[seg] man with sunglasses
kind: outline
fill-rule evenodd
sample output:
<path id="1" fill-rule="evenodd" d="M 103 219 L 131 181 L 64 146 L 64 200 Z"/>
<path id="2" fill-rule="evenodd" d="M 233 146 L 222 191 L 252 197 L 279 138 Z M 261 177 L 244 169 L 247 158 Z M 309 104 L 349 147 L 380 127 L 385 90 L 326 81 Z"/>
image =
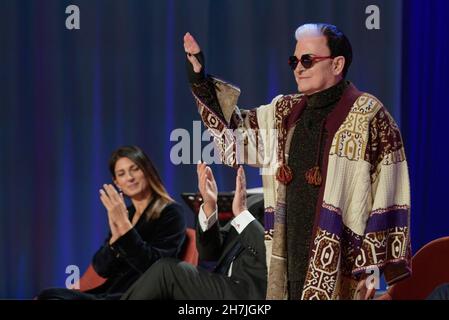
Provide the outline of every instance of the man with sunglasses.
<path id="1" fill-rule="evenodd" d="M 403 145 L 398 127 L 382 103 L 372 95 L 358 91 L 354 85 L 345 79 L 352 60 L 352 50 L 349 40 L 337 27 L 327 24 L 305 24 L 295 31 L 296 45 L 294 53 L 288 60 L 300 93 L 276 96 L 271 103 L 251 110 L 240 110 L 236 105 L 240 90 L 234 86 L 205 74 L 204 57 L 197 42 L 188 32 L 184 37 L 184 48 L 187 55 L 187 68 L 192 91 L 202 119 L 214 137 L 224 163 L 234 167 L 243 161 L 263 168 L 265 173 L 262 177 L 264 187 L 266 244 L 269 267 L 267 299 L 368 299 L 374 295 L 372 284 L 382 272 L 389 285 L 408 276 L 411 272 L 409 226 L 410 198 L 408 172 Z"/>

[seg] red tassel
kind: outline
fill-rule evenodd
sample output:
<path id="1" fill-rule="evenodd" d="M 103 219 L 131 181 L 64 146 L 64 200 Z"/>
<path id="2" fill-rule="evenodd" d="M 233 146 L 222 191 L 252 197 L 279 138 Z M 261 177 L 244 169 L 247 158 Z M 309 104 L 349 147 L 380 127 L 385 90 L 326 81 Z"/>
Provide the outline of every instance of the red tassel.
<path id="1" fill-rule="evenodd" d="M 320 186 L 322 182 L 322 178 L 319 166 L 314 166 L 314 167 L 306 171 L 305 176 L 305 178 L 308 184 L 316 186 Z"/>
<path id="2" fill-rule="evenodd" d="M 278 169 L 276 175 L 277 180 L 285 185 L 289 184 L 292 180 L 293 178 L 293 174 L 291 169 L 288 165 L 284 164 L 282 164 Z"/>

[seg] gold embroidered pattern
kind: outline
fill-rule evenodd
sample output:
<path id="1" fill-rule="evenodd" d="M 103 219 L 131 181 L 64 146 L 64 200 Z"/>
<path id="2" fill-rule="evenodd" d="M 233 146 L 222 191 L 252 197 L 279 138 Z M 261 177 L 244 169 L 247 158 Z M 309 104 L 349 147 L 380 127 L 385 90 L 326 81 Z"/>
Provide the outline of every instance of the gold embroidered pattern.
<path id="1" fill-rule="evenodd" d="M 313 248 L 306 278 L 302 294 L 302 299 L 309 300 L 330 300 L 335 290 L 338 276 L 338 267 L 340 259 L 340 240 L 338 236 L 318 228 L 317 233 L 314 239 Z"/>
<path id="2" fill-rule="evenodd" d="M 198 106 L 200 115 L 204 123 L 214 140 L 217 146 L 220 153 L 220 157 L 223 164 L 235 167 L 237 165 L 236 156 L 236 150 L 235 137 L 232 133 L 232 130 L 228 129 L 225 123 L 195 96 L 194 95 L 197 106 Z"/>
<path id="3" fill-rule="evenodd" d="M 408 227 L 396 227 L 394 228 L 375 232 L 367 233 L 364 238 L 361 249 L 356 259 L 354 272 L 361 270 L 368 266 L 375 265 L 379 266 L 384 265 L 388 262 L 394 261 L 403 257 L 406 256 L 407 246 L 407 241 Z"/>
<path id="4" fill-rule="evenodd" d="M 372 96 L 368 94 L 363 94 L 357 99 L 345 120 L 336 133 L 333 139 L 331 148 L 330 155 L 335 155 L 346 158 L 352 161 L 356 161 L 364 156 L 366 147 L 368 142 L 369 128 L 370 120 L 381 106 L 381 104 Z"/>

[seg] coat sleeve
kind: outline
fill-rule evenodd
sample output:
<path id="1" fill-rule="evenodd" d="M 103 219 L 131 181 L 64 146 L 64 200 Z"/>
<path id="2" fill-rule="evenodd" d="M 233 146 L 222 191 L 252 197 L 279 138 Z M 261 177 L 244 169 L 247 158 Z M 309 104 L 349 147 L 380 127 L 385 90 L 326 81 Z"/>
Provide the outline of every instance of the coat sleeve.
<path id="1" fill-rule="evenodd" d="M 411 273 L 410 217 L 410 189 L 407 163 L 400 131 L 393 119 L 386 109 L 382 106 L 370 122 L 368 145 L 365 154 L 365 158 L 371 165 L 370 171 L 372 204 L 366 224 L 359 251 L 355 260 L 354 275 L 369 274 L 374 270 L 384 274 L 386 282 L 390 285 L 404 278 L 408 277 Z"/>
<path id="2" fill-rule="evenodd" d="M 207 76 L 206 78 L 196 83 L 191 83 L 191 88 L 199 113 L 204 124 L 213 138 L 216 146 L 219 152 L 222 163 L 234 167 L 243 163 L 258 167 L 269 167 L 273 154 L 272 150 L 276 141 L 272 140 L 275 136 L 272 131 L 274 130 L 275 107 L 276 101 L 282 96 L 277 96 L 270 104 L 261 106 L 250 110 L 244 110 L 237 107 L 237 101 L 240 94 L 240 89 L 235 86 L 213 77 Z"/>
<path id="3" fill-rule="evenodd" d="M 120 261 L 117 254 L 111 247 L 109 244 L 109 241 L 112 236 L 110 232 L 108 236 L 105 240 L 103 244 L 99 249 L 94 255 L 92 262 L 93 267 L 100 276 L 104 278 L 108 278 L 117 273 L 120 269 Z"/>

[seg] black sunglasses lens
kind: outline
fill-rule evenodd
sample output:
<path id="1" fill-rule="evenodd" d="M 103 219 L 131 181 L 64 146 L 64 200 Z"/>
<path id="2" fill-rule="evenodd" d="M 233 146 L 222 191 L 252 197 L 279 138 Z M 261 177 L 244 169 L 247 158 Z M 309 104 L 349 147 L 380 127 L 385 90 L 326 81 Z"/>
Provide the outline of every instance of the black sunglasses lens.
<path id="1" fill-rule="evenodd" d="M 313 59 L 308 55 L 303 55 L 301 58 L 301 63 L 303 67 L 307 69 L 312 67 L 313 63 Z"/>
<path id="2" fill-rule="evenodd" d="M 290 56 L 288 62 L 288 63 L 292 70 L 295 70 L 299 61 L 296 56 Z"/>

